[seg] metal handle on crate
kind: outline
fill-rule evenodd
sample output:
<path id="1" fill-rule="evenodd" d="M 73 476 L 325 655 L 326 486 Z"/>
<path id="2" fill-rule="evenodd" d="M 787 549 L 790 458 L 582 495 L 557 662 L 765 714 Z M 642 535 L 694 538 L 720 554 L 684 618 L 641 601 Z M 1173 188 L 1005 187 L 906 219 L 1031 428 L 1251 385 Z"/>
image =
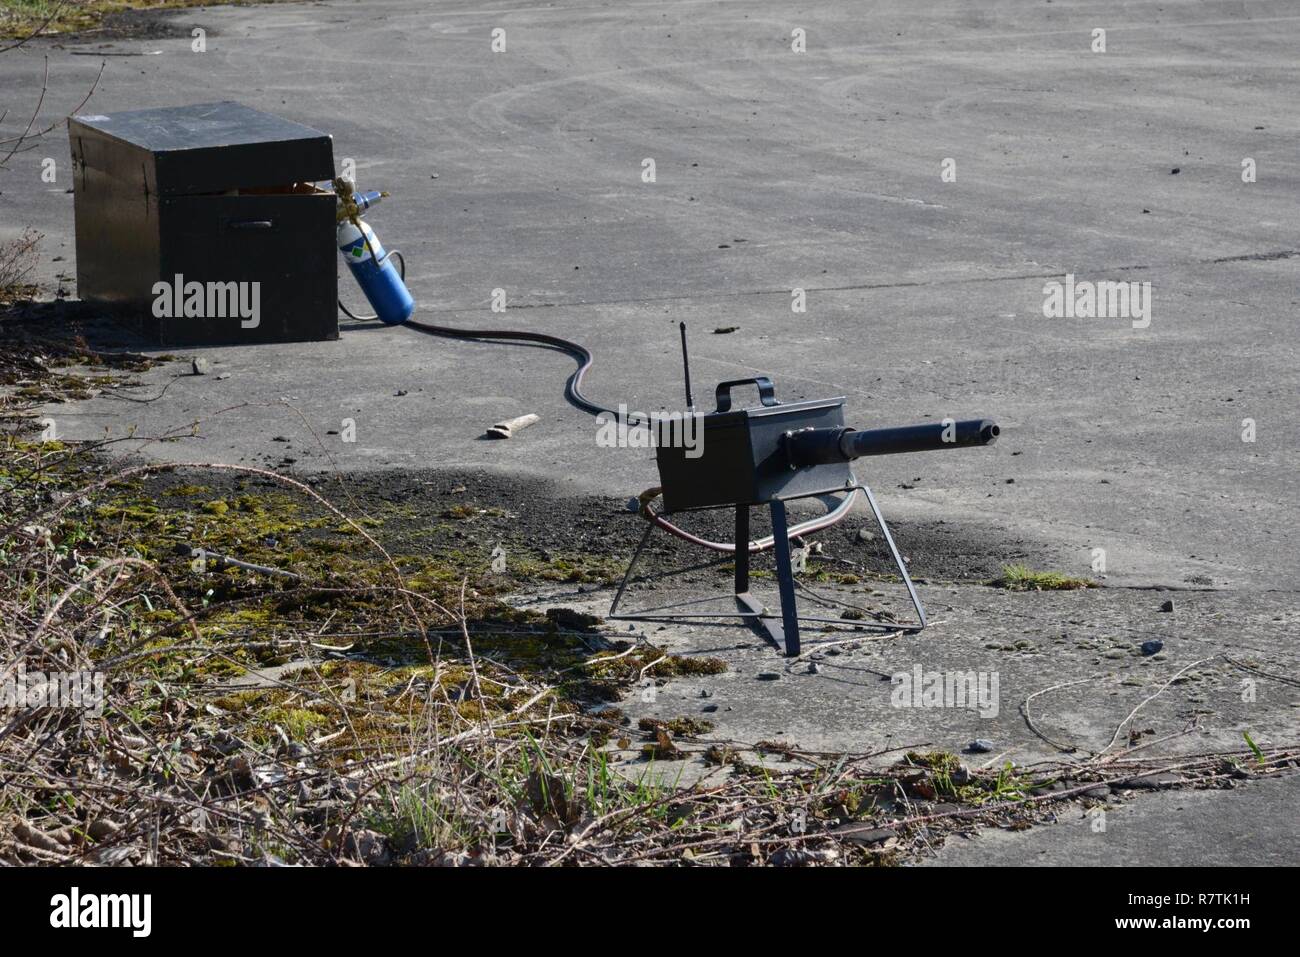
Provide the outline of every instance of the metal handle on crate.
<path id="1" fill-rule="evenodd" d="M 730 389 L 735 386 L 752 384 L 757 387 L 762 406 L 772 407 L 779 404 L 775 397 L 774 385 L 770 378 L 763 376 L 756 377 L 726 381 L 719 384 L 716 389 L 716 411 L 720 413 L 729 411 L 731 407 L 731 400 Z"/>

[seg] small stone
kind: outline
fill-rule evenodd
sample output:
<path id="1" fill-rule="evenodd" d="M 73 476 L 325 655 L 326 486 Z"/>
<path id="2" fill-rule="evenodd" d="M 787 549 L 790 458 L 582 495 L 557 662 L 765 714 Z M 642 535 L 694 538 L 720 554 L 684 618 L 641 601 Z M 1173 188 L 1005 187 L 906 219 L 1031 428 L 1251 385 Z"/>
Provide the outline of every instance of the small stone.
<path id="1" fill-rule="evenodd" d="M 718 706 L 711 704 L 703 707 L 701 710 L 704 713 L 713 713 L 718 711 Z"/>
<path id="2" fill-rule="evenodd" d="M 807 671 L 807 673 L 817 675 L 820 671 L 819 665 L 814 661 L 809 664 Z"/>
<path id="3" fill-rule="evenodd" d="M 989 739 L 974 739 L 966 748 L 967 752 L 972 753 L 985 753 L 992 752 L 995 746 Z"/>
<path id="4" fill-rule="evenodd" d="M 210 369 L 210 364 L 209 360 L 203 357 L 196 357 L 192 359 L 192 370 L 194 375 L 206 375 Z"/>
<path id="5" fill-rule="evenodd" d="M 1172 613 L 1174 610 L 1174 602 L 1171 600 L 1165 600 L 1160 607 L 1160 611 L 1164 613 Z"/>
<path id="6" fill-rule="evenodd" d="M 357 857 L 369 866 L 385 866 L 391 863 L 391 855 L 387 847 L 386 840 L 382 834 L 371 830 L 362 829 L 354 832 L 348 832 L 344 839 L 343 850 L 347 855 Z"/>
<path id="7" fill-rule="evenodd" d="M 863 528 L 858 531 L 857 538 L 861 541 L 872 541 L 875 539 L 875 535 L 870 529 Z"/>
<path id="8" fill-rule="evenodd" d="M 1141 651 L 1144 656 L 1151 656 L 1156 654 L 1162 650 L 1164 646 L 1162 641 L 1154 639 L 1143 642 L 1141 646 Z"/>
<path id="9" fill-rule="evenodd" d="M 773 853 L 768 860 L 771 865 L 777 867 L 791 867 L 830 863 L 838 859 L 839 853 L 835 848 L 820 849 L 798 848 L 782 848 Z"/>
<path id="10" fill-rule="evenodd" d="M 756 675 L 758 680 L 765 681 L 771 681 L 778 680 L 780 677 L 779 673 L 773 672 L 761 672 Z"/>
<path id="11" fill-rule="evenodd" d="M 227 372 L 224 372 L 217 375 L 216 378 L 218 381 L 227 379 L 231 377 L 231 373 Z"/>
<path id="12" fill-rule="evenodd" d="M 404 396 L 408 394 L 408 390 L 400 389 L 395 392 L 395 396 L 399 397 Z"/>
<path id="13" fill-rule="evenodd" d="M 707 689 L 701 689 L 698 697 L 704 698 L 708 698 L 712 697 L 712 692 Z"/>

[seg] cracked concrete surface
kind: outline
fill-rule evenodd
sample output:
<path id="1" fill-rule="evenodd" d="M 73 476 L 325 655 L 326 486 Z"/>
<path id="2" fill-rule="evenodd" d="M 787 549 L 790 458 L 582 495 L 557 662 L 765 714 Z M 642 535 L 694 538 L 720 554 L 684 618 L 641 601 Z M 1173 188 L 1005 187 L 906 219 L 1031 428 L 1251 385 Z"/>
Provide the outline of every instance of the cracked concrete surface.
<path id="1" fill-rule="evenodd" d="M 874 460 L 863 472 L 891 519 L 949 522 L 987 541 L 1037 541 L 1068 575 L 1094 575 L 1095 549 L 1105 550 L 1105 591 L 1023 597 L 966 584 L 922 586 L 938 621 L 921 638 L 865 643 L 811 675 L 790 671 L 747 632 L 689 629 L 647 633 L 677 649 L 723 654 L 734 670 L 716 682 L 729 737 L 789 735 L 807 746 L 863 747 L 988 736 L 1019 761 L 1054 753 L 1018 713 L 1024 696 L 1064 681 L 1082 682 L 1034 701 L 1035 721 L 1048 736 L 1098 749 L 1132 705 L 1187 663 L 1217 655 L 1141 712 L 1154 737 L 1194 727 L 1170 747 L 1229 748 L 1248 727 L 1261 743 L 1296 741 L 1297 426 L 1298 103 L 1292 93 L 1299 14 L 1288 2 L 1058 3 L 821 3 L 797 10 L 771 0 L 555 6 L 372 0 L 361 19 L 352 3 L 190 10 L 168 15 L 176 36 L 142 40 L 38 42 L 0 58 L 0 88 L 35 89 L 46 53 L 51 61 L 50 104 L 75 104 L 99 65 L 76 52 L 162 50 L 161 56 L 112 58 L 92 108 L 100 112 L 231 98 L 334 133 L 336 156 L 356 158 L 361 184 L 395 194 L 371 219 L 387 245 L 405 250 L 422 319 L 451 324 L 533 328 L 583 341 L 598 357 L 587 388 L 597 399 L 651 412 L 680 405 L 676 322 L 689 323 L 697 392 L 718 379 L 769 373 L 785 399 L 847 395 L 849 419 L 862 426 L 984 414 L 1001 422 L 1004 438 L 990 451 Z M 562 401 L 568 358 L 537 349 L 427 339 L 409 331 L 352 326 L 338 342 L 202 350 L 228 378 L 182 376 L 180 363 L 144 375 L 141 404 L 106 395 L 49 411 L 65 438 L 160 434 L 201 419 L 198 435 L 166 444 L 136 442 L 141 454 L 170 460 L 263 463 L 281 455 L 273 436 L 294 435 L 298 470 L 437 467 L 554 476 L 569 493 L 625 497 L 657 482 L 649 452 L 597 449 L 592 421 Z M 72 197 L 38 179 L 43 155 L 66 163 L 67 143 L 59 138 L 16 158 L 3 184 L 1 239 L 30 222 L 48 234 L 44 278 L 72 271 Z M 999 671 L 1003 706 L 991 724 L 948 712 L 893 710 L 879 674 L 914 664 Z M 1296 846 L 1295 815 L 1244 790 L 1215 796 L 1192 820 L 1201 844 L 1257 860 L 1266 841 Z M 1045 280 L 1150 280 L 1153 322 L 1043 318 Z M 977 843 L 940 861 L 1035 859 L 1038 836 Z M 1169 839 L 1183 817 L 1149 812 L 1143 856 L 1180 863 Z M 486 424 L 534 410 L 543 420 L 511 443 L 478 442 Z M 1212 828 L 1245 799 L 1262 825 L 1254 838 Z M 700 688 L 676 680 L 662 690 L 660 708 L 689 708 Z M 1226 657 L 1264 669 L 1254 704 L 1239 700 L 1244 672 Z M 1172 616 L 1157 612 L 1164 595 L 1119 586 L 1183 587 Z M 326 436 L 344 417 L 357 420 L 356 444 Z M 188 28 L 208 28 L 208 53 L 190 53 Z M 1162 659 L 1133 653 L 1151 635 L 1166 641 Z M 1107 28 L 1107 53 L 1089 52 L 1093 28 Z M 490 53 L 492 28 L 507 29 L 507 52 Z M 807 290 L 807 313 L 791 313 L 791 288 Z M 807 53 L 790 52 L 792 28 L 807 30 Z M 506 315 L 488 310 L 493 288 L 508 294 Z M 1240 180 L 1245 157 L 1258 162 L 1258 182 Z M 287 400 L 328 444 L 317 448 Z M 644 158 L 656 160 L 656 183 L 641 182 Z M 940 180 L 943 159 L 956 161 L 956 182 Z M 757 669 L 783 671 L 779 681 L 755 682 Z"/>

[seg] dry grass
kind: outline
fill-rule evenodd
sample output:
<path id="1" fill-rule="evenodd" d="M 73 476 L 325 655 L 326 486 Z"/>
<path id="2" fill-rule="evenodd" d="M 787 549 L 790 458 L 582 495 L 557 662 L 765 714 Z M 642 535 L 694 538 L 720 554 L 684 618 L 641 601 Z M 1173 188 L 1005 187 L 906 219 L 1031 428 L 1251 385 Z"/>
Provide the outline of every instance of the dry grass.
<path id="1" fill-rule="evenodd" d="M 21 300 L 31 298 L 36 292 L 35 286 L 29 282 L 37 261 L 42 234 L 28 227 L 18 238 L 0 244 L 0 305 L 6 305 Z"/>
<path id="2" fill-rule="evenodd" d="M 128 10 L 160 10 L 174 8 L 223 5 L 220 1 L 204 0 L 0 0 L 0 38 L 9 39 L 25 37 L 39 29 L 39 35 L 49 35 L 92 30 L 101 24 L 106 16 Z M 283 0 L 225 0 L 224 5 L 250 5 L 256 3 L 286 2 Z"/>

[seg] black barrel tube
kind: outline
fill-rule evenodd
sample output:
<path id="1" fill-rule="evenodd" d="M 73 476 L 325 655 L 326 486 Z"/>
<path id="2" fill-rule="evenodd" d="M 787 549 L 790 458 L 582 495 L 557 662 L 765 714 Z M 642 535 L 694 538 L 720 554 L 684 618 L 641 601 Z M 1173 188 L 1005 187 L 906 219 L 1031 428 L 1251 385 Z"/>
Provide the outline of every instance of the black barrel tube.
<path id="1" fill-rule="evenodd" d="M 847 427 L 825 428 L 808 428 L 785 433 L 783 444 L 790 468 L 800 468 L 831 463 L 843 463 L 860 457 L 989 445 L 994 443 L 1001 430 L 992 420 L 979 419 L 859 431 Z"/>
<path id="2" fill-rule="evenodd" d="M 853 431 L 842 426 L 831 428 L 806 428 L 785 433 L 783 440 L 783 445 L 789 466 L 794 469 L 824 464 L 848 462 L 848 458 L 841 448 L 841 439 Z"/>
<path id="3" fill-rule="evenodd" d="M 929 451 L 989 445 L 994 443 L 1000 431 L 995 423 L 985 418 L 952 422 L 863 430 L 847 430 L 839 437 L 839 446 L 845 460 L 867 456 Z"/>

